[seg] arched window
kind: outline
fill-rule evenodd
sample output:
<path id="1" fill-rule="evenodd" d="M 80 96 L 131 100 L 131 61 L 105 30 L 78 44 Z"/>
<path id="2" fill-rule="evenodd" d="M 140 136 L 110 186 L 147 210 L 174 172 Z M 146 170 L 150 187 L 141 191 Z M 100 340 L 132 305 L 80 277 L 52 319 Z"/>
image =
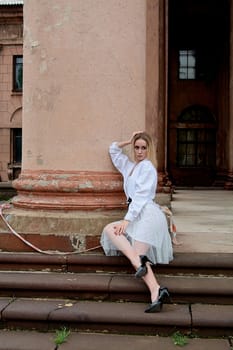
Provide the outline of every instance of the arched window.
<path id="1" fill-rule="evenodd" d="M 216 124 L 214 116 L 208 108 L 204 106 L 195 105 L 184 109 L 178 118 L 177 141 L 177 167 L 210 167 L 215 167 L 216 159 Z"/>

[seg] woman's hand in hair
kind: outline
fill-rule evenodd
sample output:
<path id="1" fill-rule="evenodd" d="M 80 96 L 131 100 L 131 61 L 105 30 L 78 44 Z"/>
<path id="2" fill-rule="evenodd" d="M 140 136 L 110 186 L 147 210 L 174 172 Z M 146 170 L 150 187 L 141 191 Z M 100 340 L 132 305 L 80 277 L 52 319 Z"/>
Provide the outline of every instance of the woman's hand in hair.
<path id="1" fill-rule="evenodd" d="M 134 131 L 129 141 L 130 143 L 130 145 L 133 141 L 135 136 L 139 134 L 143 133 L 143 131 Z"/>
<path id="2" fill-rule="evenodd" d="M 144 131 L 135 131 L 130 138 L 131 139 L 125 140 L 127 141 L 122 141 L 117 143 L 118 147 L 122 148 L 122 147 L 132 144 L 133 141 L 135 136 L 138 134 L 142 133 Z"/>

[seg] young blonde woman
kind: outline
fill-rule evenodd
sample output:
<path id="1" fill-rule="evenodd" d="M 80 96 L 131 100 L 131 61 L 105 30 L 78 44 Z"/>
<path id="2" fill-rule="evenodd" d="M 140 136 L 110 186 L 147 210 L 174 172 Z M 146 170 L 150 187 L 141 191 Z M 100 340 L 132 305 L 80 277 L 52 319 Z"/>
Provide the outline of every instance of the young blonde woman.
<path id="1" fill-rule="evenodd" d="M 138 278 L 142 278 L 148 287 L 151 295 L 151 304 L 146 308 L 145 312 L 152 313 L 161 311 L 163 303 L 169 296 L 168 289 L 160 286 L 152 270 L 151 265 L 156 263 L 163 264 L 168 264 L 173 258 L 173 253 L 171 239 L 168 230 L 166 218 L 160 208 L 154 201 L 156 193 L 157 183 L 156 157 L 153 143 L 151 137 L 145 132 L 134 132 L 129 140 L 118 142 L 113 142 L 110 147 L 109 151 L 113 164 L 123 176 L 124 185 L 124 189 L 128 203 L 128 210 L 123 220 L 108 224 L 104 229 L 101 238 L 101 243 L 106 255 L 118 255 L 120 252 L 128 258 L 136 271 L 135 276 Z M 128 145 L 132 145 L 134 154 L 134 161 L 130 160 L 128 156 L 123 152 L 123 148 Z"/>

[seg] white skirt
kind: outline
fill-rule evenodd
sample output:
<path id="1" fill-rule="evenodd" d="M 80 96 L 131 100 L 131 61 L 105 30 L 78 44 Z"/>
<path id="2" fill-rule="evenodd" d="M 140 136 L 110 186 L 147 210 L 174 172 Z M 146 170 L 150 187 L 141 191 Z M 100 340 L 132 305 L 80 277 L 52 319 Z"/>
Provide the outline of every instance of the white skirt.
<path id="1" fill-rule="evenodd" d="M 126 235 L 127 238 L 133 246 L 135 241 L 146 243 L 148 246 L 148 250 L 146 253 L 147 257 L 155 264 L 157 263 L 162 264 L 168 264 L 173 258 L 173 251 L 172 244 L 168 228 L 167 220 L 165 215 L 157 204 L 153 202 L 148 202 L 142 210 L 138 217 L 127 226 Z M 119 255 L 120 253 L 111 241 L 104 230 L 100 241 L 106 255 L 110 256 Z"/>

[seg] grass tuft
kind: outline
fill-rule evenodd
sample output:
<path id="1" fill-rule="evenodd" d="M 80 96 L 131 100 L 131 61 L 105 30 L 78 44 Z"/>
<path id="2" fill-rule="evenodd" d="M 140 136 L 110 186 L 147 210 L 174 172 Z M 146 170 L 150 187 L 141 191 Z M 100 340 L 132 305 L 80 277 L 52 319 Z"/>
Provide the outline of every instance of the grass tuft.
<path id="1" fill-rule="evenodd" d="M 172 338 L 174 345 L 179 346 L 184 346 L 188 344 L 188 340 L 187 336 L 186 336 L 179 332 L 177 332 L 172 335 Z"/>
<path id="2" fill-rule="evenodd" d="M 58 346 L 62 344 L 67 341 L 67 339 L 70 334 L 70 330 L 69 330 L 65 327 L 64 327 L 61 329 L 56 331 L 56 335 L 54 341 L 57 347 Z"/>

